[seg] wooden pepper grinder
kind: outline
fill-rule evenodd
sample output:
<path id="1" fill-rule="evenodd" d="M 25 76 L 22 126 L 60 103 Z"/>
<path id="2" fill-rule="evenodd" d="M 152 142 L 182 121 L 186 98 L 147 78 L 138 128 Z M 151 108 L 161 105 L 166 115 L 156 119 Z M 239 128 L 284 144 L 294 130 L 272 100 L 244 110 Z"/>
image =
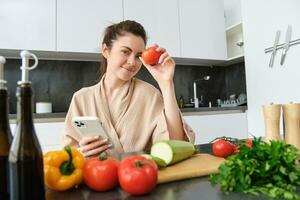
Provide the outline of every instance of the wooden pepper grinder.
<path id="1" fill-rule="evenodd" d="M 262 107 L 264 116 L 265 130 L 265 141 L 268 142 L 271 140 L 280 140 L 280 122 L 281 108 L 281 104 L 276 104 L 270 103 L 272 104 L 263 105 Z"/>
<path id="2" fill-rule="evenodd" d="M 291 103 L 289 104 L 284 104 L 283 107 L 284 124 L 285 134 L 285 139 L 286 143 L 291 144 L 295 146 L 300 150 L 300 103 Z"/>

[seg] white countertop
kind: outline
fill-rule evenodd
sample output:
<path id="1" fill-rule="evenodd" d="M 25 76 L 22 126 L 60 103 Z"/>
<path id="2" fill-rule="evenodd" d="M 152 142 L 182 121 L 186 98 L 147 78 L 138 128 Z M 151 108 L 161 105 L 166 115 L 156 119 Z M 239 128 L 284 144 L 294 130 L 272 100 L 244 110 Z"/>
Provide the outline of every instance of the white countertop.
<path id="1" fill-rule="evenodd" d="M 190 108 L 185 108 L 181 109 L 182 114 L 183 116 L 204 115 L 212 115 L 223 114 L 240 113 L 244 112 L 247 110 L 247 106 L 239 106 L 235 107 L 214 107 L 208 108 L 210 107 Z M 34 113 L 34 122 L 40 123 L 59 122 L 64 122 L 66 114 L 66 113 L 62 112 L 64 113 L 52 113 L 38 114 Z M 10 123 L 16 123 L 16 114 L 9 114 Z"/>

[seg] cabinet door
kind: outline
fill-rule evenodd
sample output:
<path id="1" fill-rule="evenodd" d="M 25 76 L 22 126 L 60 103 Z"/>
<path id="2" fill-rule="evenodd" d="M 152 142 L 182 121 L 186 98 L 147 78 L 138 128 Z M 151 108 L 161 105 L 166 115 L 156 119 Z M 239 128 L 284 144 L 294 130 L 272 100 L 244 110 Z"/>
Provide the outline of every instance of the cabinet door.
<path id="1" fill-rule="evenodd" d="M 46 0 L 42 1 L 38 0 L 0 0 L 0 24 L 1 28 L 0 35 L 0 49 L 17 49 L 40 50 L 55 50 L 55 37 L 56 31 L 55 16 L 56 12 L 55 10 L 56 0 Z"/>
<path id="2" fill-rule="evenodd" d="M 227 28 L 238 24 L 242 23 L 241 3 L 241 0 L 224 0 L 225 19 L 226 24 L 225 22 Z"/>
<path id="3" fill-rule="evenodd" d="M 57 150 L 63 149 L 62 148 L 60 144 L 63 132 L 64 124 L 64 122 L 54 122 L 50 123 L 36 123 L 34 124 L 36 133 L 41 147 L 44 154 L 45 153 L 48 151 Z M 10 126 L 13 134 L 15 133 L 15 130 L 16 124 L 11 124 Z"/>
<path id="4" fill-rule="evenodd" d="M 156 43 L 165 48 L 166 48 L 169 53 L 172 57 L 180 57 L 180 43 L 178 13 L 178 5 L 177 1 L 171 0 L 163 0 L 165 1 L 157 0 L 148 1 L 144 0 L 124 0 L 124 19 L 134 20 L 142 24 L 146 30 L 148 37 L 147 47 L 155 43 Z"/>
<path id="5" fill-rule="evenodd" d="M 104 0 L 91 0 L 87 1 L 77 0 L 58 0 L 57 3 L 57 51 L 74 52 L 95 53 L 99 53 L 101 45 L 104 29 L 109 25 L 123 20 L 123 13 L 122 0 L 112 0 L 108 1 Z"/>
<path id="6" fill-rule="evenodd" d="M 182 57 L 190 58 L 213 59 L 218 59 L 223 60 L 227 59 L 226 46 L 225 22 L 224 15 L 224 5 L 223 0 L 179 0 L 179 7 L 180 25 L 181 39 Z"/>
<path id="7" fill-rule="evenodd" d="M 195 131 L 196 135 L 195 144 L 199 144 L 208 143 L 217 137 L 227 136 L 242 139 L 248 138 L 247 117 L 246 113 L 235 113 L 233 114 L 222 114 L 210 115 L 188 116 L 184 116 L 186 123 Z"/>

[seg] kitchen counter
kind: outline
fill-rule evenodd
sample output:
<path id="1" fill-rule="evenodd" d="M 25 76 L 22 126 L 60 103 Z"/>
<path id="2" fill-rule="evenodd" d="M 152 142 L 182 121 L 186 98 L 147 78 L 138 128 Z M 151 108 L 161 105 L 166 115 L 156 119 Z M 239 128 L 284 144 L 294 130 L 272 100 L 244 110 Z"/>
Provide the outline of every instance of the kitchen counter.
<path id="1" fill-rule="evenodd" d="M 199 200 L 241 200 L 239 199 L 247 200 L 256 199 L 263 200 L 267 200 L 268 198 L 260 196 L 258 197 L 236 193 L 232 193 L 228 196 L 220 191 L 218 186 L 212 186 L 208 180 L 208 177 L 202 177 L 200 178 L 196 178 L 159 185 L 158 185 L 154 191 L 147 195 L 139 196 L 132 196 L 123 191 L 122 189 L 118 188 L 108 192 L 100 193 L 94 192 L 90 190 L 85 186 L 82 186 L 77 189 L 75 189 L 65 192 L 57 192 L 50 190 L 47 191 L 47 196 L 46 200 L 97 200 L 95 199 L 112 200 L 123 199 L 130 200 L 128 199 L 137 200 L 148 200 L 152 199 L 159 200 Z"/>
<path id="2" fill-rule="evenodd" d="M 210 107 L 190 108 L 185 108 L 181 109 L 181 111 L 183 116 L 202 115 L 210 115 L 221 114 L 240 113 L 244 112 L 247 110 L 247 106 L 239 106 L 235 107 L 214 107 L 208 108 Z M 34 121 L 39 123 L 58 122 L 64 122 L 66 114 L 68 114 L 64 112 L 60 113 L 52 113 L 38 114 L 34 113 Z M 17 115 L 15 114 L 9 114 L 10 123 L 15 123 Z"/>
<path id="3" fill-rule="evenodd" d="M 59 122 L 64 122 L 67 113 L 63 112 L 59 113 L 46 113 L 40 114 L 34 113 L 33 116 L 34 122 L 39 123 Z M 9 119 L 10 123 L 16 123 L 17 114 L 9 114 Z"/>
<path id="4" fill-rule="evenodd" d="M 208 115 L 223 114 L 240 113 L 242 113 L 246 111 L 247 110 L 247 106 L 238 106 L 234 107 L 208 107 L 190 108 L 185 108 L 181 109 L 183 116 L 198 115 Z"/>
<path id="5" fill-rule="evenodd" d="M 220 191 L 219 186 L 212 186 L 209 181 L 207 176 L 202 177 L 162 184 L 157 186 L 154 191 L 147 195 L 139 196 L 132 196 L 122 190 L 118 186 L 116 189 L 106 192 L 96 192 L 92 191 L 83 185 L 79 186 L 77 189 L 73 189 L 69 191 L 63 192 L 56 192 L 52 190 L 47 190 L 47 200 L 84 200 L 107 199 L 111 200 L 124 199 L 132 199 L 136 200 L 140 199 L 147 200 L 153 199 L 162 200 L 171 200 L 178 199 L 191 200 L 195 199 L 200 200 L 236 200 L 240 199 L 247 200 L 258 199 L 263 200 L 270 199 L 264 196 L 253 196 L 235 192 L 227 195 Z M 206 153 L 211 153 L 211 144 L 204 144 L 198 146 L 201 152 Z M 297 191 L 300 193 L 300 190 Z"/>

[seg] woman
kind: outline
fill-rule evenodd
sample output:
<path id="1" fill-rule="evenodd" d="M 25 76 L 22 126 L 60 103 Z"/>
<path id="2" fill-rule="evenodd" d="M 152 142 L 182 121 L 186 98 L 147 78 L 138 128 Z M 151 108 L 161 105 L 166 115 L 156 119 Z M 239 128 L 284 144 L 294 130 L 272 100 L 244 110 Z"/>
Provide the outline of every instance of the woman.
<path id="1" fill-rule="evenodd" d="M 99 83 L 93 86 L 81 89 L 75 93 L 72 99 L 68 113 L 66 117 L 63 141 L 64 145 L 76 146 L 82 152 L 85 157 L 95 156 L 103 152 L 106 152 L 112 144 L 118 153 L 144 150 L 148 150 L 154 142 L 161 140 L 175 139 L 180 140 L 194 141 L 195 134 L 183 121 L 181 114 L 176 101 L 173 80 L 175 69 L 175 62 L 169 55 L 165 49 L 158 46 L 156 50 L 162 53 L 158 64 L 154 66 L 145 64 L 141 56 L 146 46 L 146 34 L 144 28 L 137 22 L 128 20 L 107 27 L 102 44 L 102 60 L 101 64 L 103 75 Z M 81 137 L 72 126 L 72 118 L 76 116 L 97 116 L 102 123 L 103 127 L 110 136 L 111 141 L 105 140 L 96 136 L 87 136 Z M 162 95 L 156 88 L 149 84 L 134 77 L 140 69 L 143 64 L 157 82 L 161 90 Z"/>

